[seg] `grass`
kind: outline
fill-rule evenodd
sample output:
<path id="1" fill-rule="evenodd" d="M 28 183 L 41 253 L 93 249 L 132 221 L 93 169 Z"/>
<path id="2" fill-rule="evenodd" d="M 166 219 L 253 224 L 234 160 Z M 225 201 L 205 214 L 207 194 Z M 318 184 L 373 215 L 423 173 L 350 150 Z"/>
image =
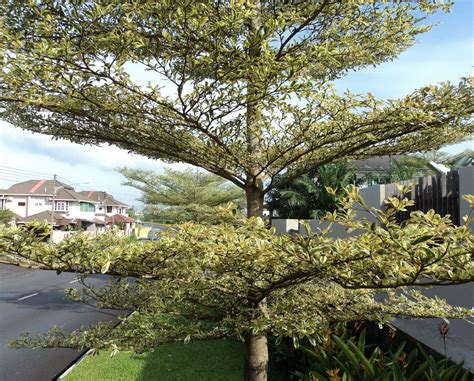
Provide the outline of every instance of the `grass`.
<path id="1" fill-rule="evenodd" d="M 65 381 L 84 381 L 88 380 L 101 381 L 174 381 L 182 380 L 205 381 L 243 381 L 243 372 L 245 347 L 241 342 L 231 339 L 224 340 L 214 340 L 199 342 L 192 342 L 188 344 L 176 343 L 161 345 L 153 352 L 133 356 L 129 353 L 121 353 L 110 359 L 110 352 L 102 351 L 98 356 L 89 356 L 66 377 Z"/>

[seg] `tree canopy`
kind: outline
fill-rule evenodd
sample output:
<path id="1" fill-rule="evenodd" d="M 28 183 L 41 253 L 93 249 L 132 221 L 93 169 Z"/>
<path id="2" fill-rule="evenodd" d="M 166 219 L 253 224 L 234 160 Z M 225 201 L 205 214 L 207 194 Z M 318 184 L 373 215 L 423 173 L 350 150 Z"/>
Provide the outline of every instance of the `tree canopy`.
<path id="1" fill-rule="evenodd" d="M 8 224 L 15 220 L 15 213 L 7 209 L 1 209 L 0 212 L 0 225 L 3 224 Z"/>
<path id="2" fill-rule="evenodd" d="M 163 174 L 157 174 L 151 171 L 127 168 L 122 168 L 118 170 L 127 180 L 121 184 L 133 187 L 143 192 L 139 200 L 145 204 L 144 211 L 147 217 L 174 222 L 193 221 L 202 222 L 209 218 L 214 212 L 214 208 L 231 202 L 238 204 L 244 200 L 244 192 L 221 177 L 195 169 L 189 169 L 180 171 L 167 168 Z"/>
<path id="3" fill-rule="evenodd" d="M 274 229 L 269 229 L 261 218 L 248 219 L 233 215 L 230 209 L 221 210 L 223 223 L 218 225 L 183 224 L 178 232 L 163 234 L 160 240 L 129 243 L 111 233 L 98 240 L 86 235 L 75 235 L 54 246 L 41 242 L 31 226 L 13 227 L 0 232 L 0 253 L 11 262 L 35 263 L 43 267 L 86 274 L 105 273 L 120 276 L 101 289 L 89 286 L 81 291 L 70 290 L 69 295 L 74 299 L 101 307 L 134 310 L 133 314 L 114 329 L 107 323 L 81 329 L 67 335 L 56 329 L 44 335 L 32 337 L 27 335 L 15 341 L 14 346 L 45 347 L 110 348 L 143 352 L 167 341 L 239 336 L 247 340 L 250 334 L 261 338 L 267 335 L 292 337 L 296 343 L 302 337 L 314 335 L 333 323 L 366 320 L 388 322 L 394 317 L 464 317 L 474 315 L 473 310 L 451 306 L 441 299 L 423 296 L 415 286 L 464 283 L 474 279 L 473 261 L 474 237 L 467 226 L 454 226 L 448 217 L 441 217 L 433 212 L 415 212 L 401 225 L 395 222 L 395 214 L 413 203 L 409 199 L 390 198 L 386 212 L 368 207 L 354 188 L 342 200 L 342 209 L 327 216 L 328 220 L 358 231 L 356 235 L 334 238 L 328 234 L 330 229 L 322 225 L 307 236 L 276 235 Z M 368 218 L 362 218 L 359 209 L 365 210 Z M 126 277 L 137 277 L 136 282 L 130 283 Z M 42 226 L 33 225 L 38 233 Z M 474 196 L 469 200 L 474 206 Z"/>
<path id="4" fill-rule="evenodd" d="M 417 36 L 430 30 L 425 17 L 437 11 L 448 11 L 451 5 L 427 0 L 404 2 L 247 0 L 77 1 L 9 1 L 0 4 L 0 118 L 21 128 L 84 144 L 111 144 L 148 157 L 195 165 L 226 179 L 246 191 L 248 217 L 262 215 L 264 194 L 291 182 L 315 166 L 373 156 L 431 150 L 472 134 L 473 91 L 470 79 L 425 86 L 400 99 L 378 100 L 371 94 L 337 93 L 333 82 L 350 72 L 392 60 L 415 43 Z M 37 245 L 27 231 L 5 232 L 2 248 L 58 269 L 97 273 L 99 264 L 104 273 L 140 276 L 139 287 L 110 288 L 108 295 L 117 295 L 116 304 L 127 306 L 142 299 L 155 302 L 143 306 L 115 332 L 131 327 L 116 345 L 148 343 L 159 337 L 182 336 L 192 315 L 201 315 L 188 331 L 202 335 L 243 332 L 247 344 L 249 380 L 264 380 L 268 363 L 267 334 L 304 334 L 325 320 L 356 316 L 383 320 L 393 314 L 424 315 L 457 315 L 457 311 L 436 300 L 427 301 L 415 295 L 418 305 L 397 294 L 390 294 L 390 304 L 377 301 L 368 289 L 416 283 L 423 277 L 441 281 L 444 277 L 462 281 L 469 278 L 472 237 L 464 228 L 451 226 L 447 220 L 432 216 L 415 215 L 413 223 L 404 229 L 367 228 L 359 239 L 335 241 L 278 238 L 256 217 L 240 224 L 211 227 L 188 225 L 178 236 L 147 245 L 139 244 L 125 248 L 115 241 L 93 240 L 79 235 L 58 246 Z M 185 319 L 183 323 L 161 329 L 161 313 L 168 311 Z M 104 345 L 91 330 L 92 334 L 76 344 Z M 217 313 L 218 325 L 211 324 Z"/>
<path id="5" fill-rule="evenodd" d="M 436 151 L 420 153 L 405 156 L 399 161 L 402 165 L 413 168 L 421 168 L 426 167 L 429 161 L 432 161 L 446 165 L 452 169 L 457 169 L 464 166 L 468 166 L 474 164 L 474 150 L 468 149 L 456 154 L 451 155 L 446 152 L 440 151 Z"/>
<path id="6" fill-rule="evenodd" d="M 0 117 L 22 128 L 85 144 L 107 143 L 153 158 L 184 162 L 207 169 L 246 190 L 250 215 L 261 213 L 264 195 L 274 187 L 276 176 L 287 171 L 294 173 L 285 182 L 306 172 L 310 163 L 320 165 L 334 161 L 432 149 L 473 133 L 471 116 L 474 106 L 471 81 L 461 78 L 459 84 L 446 83 L 425 86 L 398 100 L 378 100 L 371 94 L 338 93 L 332 83 L 349 72 L 391 60 L 415 43 L 416 37 L 430 29 L 425 20 L 428 15 L 440 10 L 449 10 L 449 4 L 424 0 L 413 2 L 367 2 L 328 0 L 282 1 L 234 0 L 217 2 L 213 1 L 164 0 L 133 2 L 71 1 L 3 2 L 1 6 L 0 56 L 3 66 L 0 72 Z"/>

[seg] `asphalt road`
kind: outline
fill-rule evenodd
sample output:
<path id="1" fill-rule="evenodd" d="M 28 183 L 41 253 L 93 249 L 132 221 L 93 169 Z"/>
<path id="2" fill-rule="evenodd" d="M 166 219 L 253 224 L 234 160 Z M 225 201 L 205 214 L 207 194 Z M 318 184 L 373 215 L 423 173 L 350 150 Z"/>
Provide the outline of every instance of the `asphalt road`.
<path id="1" fill-rule="evenodd" d="M 446 355 L 457 363 L 463 362 L 465 367 L 474 372 L 474 325 L 464 320 L 458 319 L 449 319 L 450 323 L 446 341 Z M 394 325 L 409 335 L 418 340 L 439 353 L 444 355 L 443 341 L 440 336 L 438 329 L 438 324 L 443 320 L 439 319 L 396 319 Z M 436 296 L 447 301 L 452 305 L 470 308 L 474 307 L 474 283 L 468 283 L 451 286 L 437 286 L 423 290 L 424 294 L 431 297 Z M 470 321 L 474 321 L 471 317 Z"/>
<path id="2" fill-rule="evenodd" d="M 65 298 L 64 289 L 81 287 L 73 273 L 63 273 L 58 275 L 53 271 L 26 269 L 10 265 L 0 264 L 0 381 L 36 381 L 51 380 L 82 353 L 75 350 L 69 349 L 11 349 L 7 347 L 9 341 L 18 337 L 22 332 L 27 331 L 33 334 L 45 332 L 54 326 L 58 326 L 68 331 L 87 325 L 114 319 L 124 311 L 99 310 L 81 303 L 73 302 Z M 90 278 L 90 282 L 97 285 L 105 283 L 105 276 L 94 276 Z"/>

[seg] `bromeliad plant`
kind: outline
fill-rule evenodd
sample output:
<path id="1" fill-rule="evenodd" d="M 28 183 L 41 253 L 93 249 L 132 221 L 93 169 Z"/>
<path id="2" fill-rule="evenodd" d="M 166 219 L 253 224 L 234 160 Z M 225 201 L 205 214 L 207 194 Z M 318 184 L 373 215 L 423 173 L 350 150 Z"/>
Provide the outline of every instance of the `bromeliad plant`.
<path id="1" fill-rule="evenodd" d="M 74 271 L 85 274 L 104 273 L 118 277 L 103 289 L 86 288 L 81 292 L 69 292 L 74 299 L 104 307 L 129 309 L 136 311 L 114 329 L 104 323 L 65 335 L 57 330 L 35 337 L 25 336 L 14 342 L 14 346 L 40 347 L 111 348 L 115 350 L 148 351 L 167 341 L 237 336 L 245 340 L 251 335 L 262 338 L 261 345 L 248 351 L 247 362 L 258 362 L 261 351 L 266 351 L 267 335 L 291 337 L 295 340 L 318 332 L 335 323 L 362 320 L 386 322 L 395 317 L 450 317 L 465 318 L 474 314 L 472 310 L 451 306 L 441 299 L 426 297 L 413 286 L 462 283 L 474 280 L 473 252 L 474 238 L 467 226 L 454 226 L 448 217 L 441 217 L 433 212 L 414 212 L 409 220 L 400 225 L 395 222 L 394 214 L 410 204 L 410 200 L 388 199 L 389 209 L 385 211 L 368 208 L 354 188 L 343 201 L 342 209 L 327 217 L 334 222 L 359 231 L 359 235 L 332 239 L 328 234 L 329 228 L 316 230 L 307 236 L 278 235 L 259 218 L 244 219 L 233 215 L 230 208 L 221 211 L 224 222 L 219 225 L 182 224 L 179 230 L 154 241 L 125 243 L 123 239 L 109 234 L 94 238 L 78 234 L 54 245 L 42 242 L 31 229 L 20 227 L 1 230 L 0 251 L 11 263 L 30 262 L 59 271 Z M 377 220 L 364 219 L 356 207 Z M 132 284 L 124 277 L 137 277 Z"/>
<path id="2" fill-rule="evenodd" d="M 424 350 L 422 346 L 418 343 L 416 348 L 409 352 L 405 352 L 405 343 L 401 344 L 394 352 L 383 353 L 380 348 L 366 345 L 365 328 L 358 337 L 352 336 L 350 331 L 339 324 L 335 327 L 327 330 L 318 340 L 312 339 L 309 346 L 301 345 L 293 356 L 308 360 L 305 369 L 294 372 L 297 379 L 304 381 L 384 381 L 388 380 L 399 381 L 467 381 L 470 375 L 468 371 L 463 369 L 461 365 L 449 363 L 448 359 L 437 361 Z"/>

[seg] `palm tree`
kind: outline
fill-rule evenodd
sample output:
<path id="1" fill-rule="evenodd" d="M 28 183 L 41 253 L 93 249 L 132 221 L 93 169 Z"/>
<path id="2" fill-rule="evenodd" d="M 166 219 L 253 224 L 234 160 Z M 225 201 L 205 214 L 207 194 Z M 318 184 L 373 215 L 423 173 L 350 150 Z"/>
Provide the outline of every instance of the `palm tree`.
<path id="1" fill-rule="evenodd" d="M 405 164 L 403 162 L 392 159 L 390 162 L 391 169 L 389 170 L 390 182 L 394 182 L 412 179 L 421 175 L 418 168 L 414 166 Z"/>
<path id="2" fill-rule="evenodd" d="M 271 193 L 267 199 L 267 204 L 271 212 L 276 211 L 281 218 L 297 218 L 301 219 L 310 218 L 319 218 L 327 212 L 331 212 L 335 210 L 340 197 L 345 193 L 344 188 L 355 182 L 355 168 L 348 164 L 340 163 L 342 164 L 329 164 L 321 167 L 313 173 L 309 173 L 299 177 L 287 186 L 283 188 L 277 188 Z M 336 190 L 336 194 L 333 195 L 327 192 L 326 187 L 330 187 Z"/>

